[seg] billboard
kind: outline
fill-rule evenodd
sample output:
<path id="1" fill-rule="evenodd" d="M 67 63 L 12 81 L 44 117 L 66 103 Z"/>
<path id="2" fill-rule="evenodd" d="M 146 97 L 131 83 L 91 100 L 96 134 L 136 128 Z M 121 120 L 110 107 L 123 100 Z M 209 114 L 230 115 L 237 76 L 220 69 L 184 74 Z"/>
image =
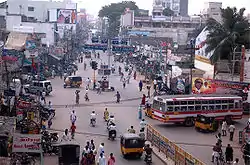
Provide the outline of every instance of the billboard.
<path id="1" fill-rule="evenodd" d="M 57 23 L 70 24 L 76 24 L 76 17 L 77 13 L 75 9 L 57 9 Z"/>
<path id="2" fill-rule="evenodd" d="M 192 93 L 195 94 L 207 94 L 214 93 L 216 92 L 216 88 L 214 83 L 213 83 L 211 79 L 206 79 L 198 77 L 194 77 L 192 80 Z"/>

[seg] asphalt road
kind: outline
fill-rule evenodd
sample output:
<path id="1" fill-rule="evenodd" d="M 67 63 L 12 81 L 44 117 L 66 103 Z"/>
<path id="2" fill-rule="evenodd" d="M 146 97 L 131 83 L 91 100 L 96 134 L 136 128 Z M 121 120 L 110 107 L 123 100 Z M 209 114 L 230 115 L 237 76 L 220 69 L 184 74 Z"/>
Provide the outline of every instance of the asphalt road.
<path id="1" fill-rule="evenodd" d="M 104 92 L 99 95 L 95 91 L 89 90 L 88 92 L 90 100 L 89 102 L 85 102 L 84 98 L 85 92 L 86 94 L 85 83 L 80 89 L 80 106 L 73 106 L 75 103 L 75 92 L 76 88 L 63 88 L 63 81 L 59 78 L 51 79 L 52 83 L 53 91 L 50 96 L 46 97 L 47 101 L 52 101 L 52 105 L 56 107 L 56 116 L 54 120 L 53 119 L 52 131 L 59 131 L 61 135 L 63 130 L 70 127 L 70 113 L 73 108 L 76 112 L 77 117 L 76 126 L 76 136 L 75 140 L 82 145 L 80 147 L 84 147 L 87 141 L 93 139 L 98 147 L 102 141 L 105 145 L 105 155 L 108 156 L 112 151 L 116 158 L 116 165 L 127 165 L 128 163 L 132 165 L 136 165 L 145 164 L 142 159 L 132 160 L 131 159 L 127 160 L 122 157 L 120 150 L 120 145 L 119 136 L 125 132 L 132 125 L 137 128 L 139 127 L 139 123 L 140 121 L 137 117 L 137 106 L 139 105 L 140 99 L 139 98 L 143 95 L 138 90 L 138 81 L 132 80 L 124 90 L 120 81 L 120 77 L 116 74 L 110 76 L 110 85 L 115 87 L 121 94 L 121 98 L 122 100 L 120 104 L 113 103 L 116 101 L 115 92 Z M 106 106 L 110 113 L 114 114 L 117 126 L 118 132 L 118 139 L 115 141 L 109 141 L 107 136 L 108 132 L 106 128 L 106 123 L 103 119 L 103 113 Z M 88 67 L 86 71 L 83 70 L 83 64 L 79 64 L 79 70 L 76 75 L 82 76 L 84 81 L 89 77 L 93 79 L 93 71 L 90 67 L 87 61 Z M 97 124 L 94 128 L 89 125 L 90 115 L 93 110 L 95 110 L 97 114 Z M 57 163 L 56 157 L 45 157 L 45 164 L 52 165 Z M 164 165 L 157 157 L 153 156 L 153 164 L 158 165 Z M 101 57 L 102 61 L 98 60 L 99 63 L 103 62 L 107 63 L 108 58 L 106 54 L 102 54 Z M 97 75 L 97 79 L 101 78 Z"/>
<path id="2" fill-rule="evenodd" d="M 77 134 L 75 140 L 84 145 L 87 140 L 94 139 L 98 145 L 103 141 L 105 144 L 106 153 L 114 152 L 117 158 L 117 164 L 121 165 L 129 163 L 134 164 L 144 164 L 144 162 L 139 160 L 125 160 L 121 155 L 119 145 L 119 140 L 112 142 L 108 141 L 104 135 L 107 135 L 105 124 L 103 120 L 103 112 L 105 107 L 107 107 L 111 114 L 114 114 L 117 123 L 118 135 L 123 133 L 132 125 L 138 129 L 140 120 L 139 121 L 137 110 L 141 99 L 137 99 L 142 96 L 143 92 L 138 92 L 138 81 L 131 79 L 131 81 L 124 90 L 121 84 L 119 75 L 115 74 L 110 77 L 110 84 L 121 93 L 121 99 L 126 100 L 117 105 L 115 102 L 115 92 L 106 92 L 99 95 L 94 91 L 88 91 L 90 99 L 90 102 L 85 102 L 84 97 L 86 91 L 84 87 L 80 88 L 80 102 L 81 106 L 71 108 L 75 103 L 75 88 L 63 88 L 63 80 L 56 78 L 52 80 L 53 90 L 52 95 L 47 97 L 47 100 L 51 100 L 53 105 L 56 106 L 56 117 L 53 122 L 52 129 L 57 130 L 64 130 L 65 128 L 69 128 L 70 124 L 69 116 L 72 109 L 76 111 L 77 116 L 76 129 Z M 169 124 L 163 124 L 157 121 L 147 118 L 146 117 L 147 122 L 152 125 L 164 135 L 171 140 L 177 143 L 184 149 L 208 165 L 212 165 L 211 161 L 212 147 L 216 141 L 215 135 L 219 132 L 209 134 L 199 133 L 192 127 L 186 127 Z M 223 137 L 223 145 L 225 146 L 229 143 L 234 147 L 234 156 L 241 159 L 240 146 L 238 143 L 238 131 L 243 129 L 244 126 L 248 117 L 245 117 L 244 119 L 236 123 L 236 131 L 233 143 L 228 141 L 229 137 Z M 76 74 L 83 77 L 84 81 L 88 77 L 93 78 L 93 72 L 89 65 L 87 70 L 83 72 L 83 64 L 79 64 L 79 70 Z M 97 111 L 97 126 L 93 128 L 89 126 L 89 117 L 92 110 Z M 107 61 L 107 55 L 101 53 L 101 59 L 99 63 Z M 153 160 L 155 165 L 162 165 L 161 161 L 154 157 Z M 122 64 L 116 63 L 117 68 Z M 51 163 L 54 161 L 49 159 Z"/>

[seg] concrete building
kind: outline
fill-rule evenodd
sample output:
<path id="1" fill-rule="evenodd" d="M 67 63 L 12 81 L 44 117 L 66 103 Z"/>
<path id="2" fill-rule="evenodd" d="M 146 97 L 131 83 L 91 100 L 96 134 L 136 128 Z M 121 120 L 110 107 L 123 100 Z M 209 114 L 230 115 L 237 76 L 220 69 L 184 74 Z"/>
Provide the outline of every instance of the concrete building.
<path id="1" fill-rule="evenodd" d="M 121 20 L 120 18 L 121 23 L 119 23 L 123 26 L 122 27 L 134 26 L 134 11 L 132 10 L 127 9 L 125 10 L 123 15 L 121 15 Z"/>
<path id="2" fill-rule="evenodd" d="M 223 21 L 222 20 L 221 15 L 222 2 L 205 2 L 204 5 L 204 7 L 201 14 L 202 14 L 202 15 L 205 19 L 209 18 L 213 18 L 219 22 Z"/>
<path id="3" fill-rule="evenodd" d="M 71 3 L 68 1 L 41 1 L 21 0 L 15 1 L 17 0 L 7 0 L 8 7 L 6 11 L 6 30 L 11 32 L 12 31 L 16 31 L 22 29 L 26 29 L 23 27 L 31 27 L 27 29 L 33 29 L 32 32 L 35 33 L 42 33 L 46 35 L 46 37 L 42 39 L 42 43 L 45 44 L 53 45 L 55 40 L 54 33 L 56 29 L 59 33 L 63 33 L 65 28 L 70 29 L 72 26 L 75 31 L 76 26 L 76 22 L 72 23 L 68 23 L 59 21 L 59 12 L 72 11 L 71 16 L 72 17 L 72 13 L 76 13 L 77 6 L 76 3 Z M 20 32 L 25 32 L 24 30 Z M 63 35 L 59 34 L 61 36 Z"/>
<path id="4" fill-rule="evenodd" d="M 173 11 L 174 11 L 175 16 L 187 16 L 188 14 L 188 0 L 154 0 L 153 4 L 153 8 L 155 6 L 159 6 L 159 5 L 163 7 L 164 8 L 169 8 Z"/>

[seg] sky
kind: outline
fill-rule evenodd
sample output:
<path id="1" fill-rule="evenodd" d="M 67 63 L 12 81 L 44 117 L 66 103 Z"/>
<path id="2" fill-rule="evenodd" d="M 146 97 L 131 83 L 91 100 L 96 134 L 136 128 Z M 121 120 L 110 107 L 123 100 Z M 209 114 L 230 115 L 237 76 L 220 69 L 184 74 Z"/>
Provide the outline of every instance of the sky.
<path id="1" fill-rule="evenodd" d="M 101 7 L 108 4 L 123 1 L 121 0 L 71 0 L 78 3 L 78 8 L 85 8 L 87 11 L 87 13 L 92 15 L 96 16 L 98 15 L 98 11 L 102 8 Z M 250 0 L 212 0 L 210 1 L 217 2 L 221 2 L 223 3 L 223 7 L 227 7 L 228 6 L 232 7 L 234 6 L 238 8 L 246 7 L 247 10 L 246 13 L 250 13 Z M 204 2 L 208 2 L 210 0 L 189 0 L 189 14 L 191 15 L 195 14 L 199 14 L 203 7 Z M 152 10 L 152 8 L 153 0 L 134 0 L 139 8 L 143 9 L 147 9 Z M 6 0 L 0 0 L 0 2 L 4 1 Z M 58 1 L 63 1 L 61 0 L 55 0 Z M 15 0 L 17 1 L 19 0 Z"/>

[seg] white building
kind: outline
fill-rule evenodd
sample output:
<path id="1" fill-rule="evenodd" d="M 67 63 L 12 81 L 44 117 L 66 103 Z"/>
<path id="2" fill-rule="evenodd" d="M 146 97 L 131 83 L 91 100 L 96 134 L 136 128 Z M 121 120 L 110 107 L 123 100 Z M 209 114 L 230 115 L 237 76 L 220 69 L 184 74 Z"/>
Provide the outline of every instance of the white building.
<path id="1" fill-rule="evenodd" d="M 121 20 L 120 18 L 121 23 L 121 27 L 129 27 L 134 26 L 134 11 L 132 10 L 126 9 L 123 15 L 121 15 Z"/>
<path id="2" fill-rule="evenodd" d="M 16 31 L 17 28 L 21 32 L 25 32 L 24 29 L 33 29 L 33 33 L 42 33 L 46 34 L 46 38 L 42 39 L 42 43 L 52 45 L 54 44 L 54 33 L 57 27 L 59 33 L 63 33 L 64 28 L 71 28 L 73 25 L 73 29 L 75 29 L 76 22 L 74 20 L 72 24 L 73 17 L 76 21 L 76 16 L 77 3 L 71 3 L 67 1 L 45 1 L 23 0 L 7 0 L 8 7 L 6 11 L 6 30 L 11 32 L 12 31 Z M 63 13 L 71 14 L 69 18 L 67 24 L 66 22 L 59 21 L 59 12 L 65 14 Z M 67 17 L 64 15 L 65 21 Z M 29 28 L 23 28 L 25 27 L 31 27 Z M 31 33 L 28 30 L 27 33 Z M 58 34 L 61 36 L 63 34 Z"/>
<path id="3" fill-rule="evenodd" d="M 153 8 L 154 6 L 158 6 L 160 5 L 164 8 L 168 8 L 172 10 L 173 11 L 174 11 L 175 16 L 187 16 L 188 14 L 188 0 L 154 0 L 153 4 Z"/>
<path id="4" fill-rule="evenodd" d="M 206 18 L 213 18 L 219 22 L 223 21 L 222 20 L 221 15 L 222 2 L 206 2 L 205 1 L 203 10 L 201 14 Z"/>

